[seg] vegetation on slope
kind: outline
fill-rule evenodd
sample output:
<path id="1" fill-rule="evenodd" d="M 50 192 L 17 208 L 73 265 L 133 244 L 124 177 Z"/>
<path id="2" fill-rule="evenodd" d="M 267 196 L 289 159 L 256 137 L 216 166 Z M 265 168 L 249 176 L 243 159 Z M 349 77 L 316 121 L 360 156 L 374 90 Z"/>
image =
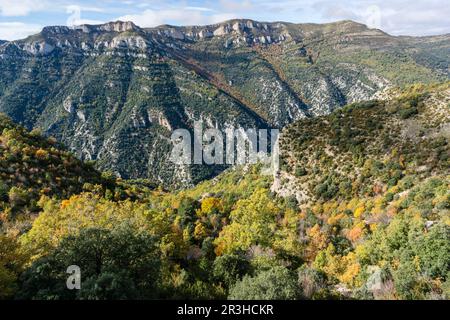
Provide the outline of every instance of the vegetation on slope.
<path id="1" fill-rule="evenodd" d="M 79 160 L 53 138 L 44 138 L 37 129 L 29 132 L 24 128 L 15 124 L 5 115 L 0 114 L 0 212 L 0 228 L 20 233 L 26 230 L 30 217 L 40 212 L 39 199 L 44 196 L 49 198 L 64 199 L 84 191 L 93 191 L 112 200 L 118 200 L 128 198 L 137 198 L 139 193 L 143 192 L 148 188 L 155 188 L 147 180 L 124 182 L 115 178 L 111 173 L 101 173 L 95 169 L 92 162 L 86 163 Z M 18 224 L 14 229 L 11 224 Z M 137 186 L 141 189 L 138 193 Z"/>
<path id="2" fill-rule="evenodd" d="M 447 132 L 448 116 L 448 84 L 432 86 L 415 86 L 386 101 L 376 101 L 350 106 L 322 118 L 295 123 L 284 132 L 281 147 L 284 163 L 280 178 L 261 175 L 259 166 L 237 167 L 228 170 L 218 177 L 177 193 L 149 190 L 139 199 L 116 199 L 108 197 L 105 192 L 85 191 L 65 199 L 42 196 L 38 204 L 41 210 L 30 231 L 19 236 L 11 234 L 1 236 L 0 281 L 3 297 L 53 299 L 168 298 L 292 299 L 355 298 L 380 299 L 449 299 L 450 227 L 450 205 Z M 70 291 L 65 289 L 66 267 L 73 264 L 80 266 L 82 273 L 82 290 Z"/>

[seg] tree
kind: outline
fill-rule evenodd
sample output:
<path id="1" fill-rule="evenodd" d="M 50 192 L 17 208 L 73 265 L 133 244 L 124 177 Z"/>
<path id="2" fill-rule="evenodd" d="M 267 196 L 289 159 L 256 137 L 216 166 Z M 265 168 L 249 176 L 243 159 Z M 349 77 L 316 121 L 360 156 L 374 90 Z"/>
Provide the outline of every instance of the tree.
<path id="1" fill-rule="evenodd" d="M 195 219 L 196 215 L 196 211 L 199 209 L 200 205 L 197 201 L 191 198 L 187 197 L 183 197 L 180 202 L 178 208 L 178 214 L 180 218 L 180 222 L 182 227 L 186 227 L 190 224 L 192 224 Z"/>
<path id="2" fill-rule="evenodd" d="M 232 287 L 228 298 L 232 300 L 291 300 L 299 298 L 299 290 L 297 286 L 295 275 L 285 267 L 277 266 L 265 271 L 263 271 L 253 277 L 246 275 L 243 279 L 239 281 Z"/>
<path id="3" fill-rule="evenodd" d="M 216 198 L 212 197 L 206 197 L 208 198 L 203 199 L 201 203 L 201 210 L 198 211 L 198 214 L 202 216 L 203 215 L 213 214 L 216 213 L 221 213 L 223 210 L 223 204 L 221 200 L 221 199 Z"/>
<path id="4" fill-rule="evenodd" d="M 235 254 L 226 254 L 216 258 L 213 265 L 213 275 L 215 279 L 221 282 L 228 288 L 233 285 L 236 281 L 240 280 L 243 276 L 251 271 L 251 267 L 249 261 L 243 257 L 239 255 Z"/>
<path id="5" fill-rule="evenodd" d="M 28 200 L 28 197 L 29 193 L 25 189 L 18 187 L 12 187 L 9 191 L 8 195 L 10 203 L 12 208 L 18 210 L 18 209 L 26 204 Z"/>
<path id="6" fill-rule="evenodd" d="M 403 261 L 399 266 L 393 273 L 394 283 L 397 294 L 400 299 L 423 299 L 425 289 L 420 285 L 422 284 L 412 261 Z"/>
<path id="7" fill-rule="evenodd" d="M 416 242 L 417 246 L 417 253 L 422 271 L 428 276 L 435 278 L 440 278 L 445 279 L 447 273 L 450 268 L 450 228 L 440 223 L 439 225 L 433 226 L 428 233 L 422 234 Z"/>
<path id="8" fill-rule="evenodd" d="M 126 222 L 133 225 L 137 230 L 145 230 L 152 234 L 161 233 L 165 233 L 167 229 L 163 226 L 170 225 L 170 221 L 164 216 L 158 216 L 148 213 L 143 205 L 131 201 L 115 202 L 109 201 L 97 195 L 89 193 L 73 196 L 67 200 L 60 201 L 43 196 L 38 203 L 43 210 L 35 220 L 32 229 L 21 237 L 22 244 L 34 254 L 36 259 L 37 258 L 49 253 L 53 248 L 57 247 L 62 239 L 68 236 L 73 236 L 78 234 L 81 230 L 90 228 L 107 229 L 112 229 Z M 150 219 L 151 223 L 145 224 Z"/>
<path id="9" fill-rule="evenodd" d="M 301 293 L 302 298 L 311 299 L 318 298 L 322 298 L 322 295 L 328 294 L 327 289 L 327 282 L 325 274 L 305 265 L 304 265 L 298 269 L 298 283 Z"/>
<path id="10" fill-rule="evenodd" d="M 219 236 L 215 241 L 217 254 L 230 253 L 236 250 L 247 250 L 251 245 L 258 244 L 268 247 L 273 240 L 276 227 L 276 218 L 282 214 L 282 209 L 270 198 L 267 189 L 259 188 L 247 199 L 243 199 L 238 201 L 235 208 L 230 215 L 232 223 L 224 227 Z"/>
<path id="11" fill-rule="evenodd" d="M 83 229 L 78 236 L 70 236 L 62 240 L 59 246 L 49 255 L 36 261 L 21 277 L 21 289 L 18 298 L 33 299 L 132 299 L 157 298 L 160 291 L 160 258 L 152 237 L 125 226 L 121 226 L 114 230 L 94 229 Z M 69 265 L 76 265 L 80 267 L 82 281 L 80 290 L 70 290 L 66 289 L 67 269 Z"/>
<path id="12" fill-rule="evenodd" d="M 3 299 L 12 297 L 17 289 L 17 280 L 18 276 L 23 269 L 25 263 L 27 259 L 26 255 L 20 251 L 20 247 L 18 243 L 12 238 L 4 235 L 0 235 L 0 299 Z"/>

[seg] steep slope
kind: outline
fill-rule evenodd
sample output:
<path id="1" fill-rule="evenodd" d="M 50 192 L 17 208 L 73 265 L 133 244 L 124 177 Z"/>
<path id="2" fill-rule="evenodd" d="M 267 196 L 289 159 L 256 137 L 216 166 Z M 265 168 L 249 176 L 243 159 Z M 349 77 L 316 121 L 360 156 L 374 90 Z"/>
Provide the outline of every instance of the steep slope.
<path id="1" fill-rule="evenodd" d="M 90 165 L 82 162 L 66 151 L 53 139 L 47 139 L 43 137 L 36 131 L 29 132 L 14 123 L 5 116 L 0 114 L 0 209 L 3 222 L 14 218 L 20 213 L 31 213 L 39 211 L 37 205 L 40 195 L 55 196 L 63 198 L 81 192 L 85 183 L 97 184 L 104 183 L 100 173 Z"/>
<path id="2" fill-rule="evenodd" d="M 216 168 L 207 169 L 191 175 L 191 168 L 174 168 L 168 160 L 171 144 L 169 138 L 172 130 L 179 128 L 192 128 L 192 119 L 202 119 L 209 124 L 221 127 L 236 126 L 265 127 L 264 122 L 239 102 L 175 61 L 163 57 L 152 41 L 145 38 L 145 32 L 130 23 L 119 23 L 96 27 L 82 27 L 78 30 L 61 27 L 46 27 L 40 35 L 7 47 L 2 63 L 4 93 L 1 98 L 2 109 L 15 120 L 29 127 L 39 127 L 65 144 L 82 159 L 97 160 L 101 168 L 108 169 L 125 178 L 151 177 L 157 182 L 170 185 L 189 184 L 210 175 Z"/>
<path id="3" fill-rule="evenodd" d="M 449 60 L 448 51 L 450 44 L 450 36 L 416 38 L 410 37 L 394 37 L 382 32 L 351 21 L 345 21 L 321 25 L 314 24 L 266 23 L 249 20 L 232 20 L 220 24 L 202 27 L 164 27 L 148 30 L 159 35 L 172 37 L 171 47 L 189 57 L 210 74 L 214 75 L 244 98 L 257 108 L 260 114 L 272 124 L 282 126 L 305 115 L 315 115 L 326 114 L 338 107 L 353 102 L 370 99 L 378 92 L 392 85 L 402 85 L 410 83 L 435 81 L 449 79 Z"/>
<path id="4" fill-rule="evenodd" d="M 175 61 L 165 58 L 152 40 L 147 38 L 144 31 L 130 23 L 113 23 L 101 26 L 84 26 L 74 30 L 64 27 L 46 27 L 41 34 L 7 46 L 1 62 L 2 84 L 1 109 L 13 118 L 29 127 L 41 127 L 46 134 L 52 135 L 64 143 L 81 158 L 99 160 L 100 168 L 109 169 L 124 178 L 152 177 L 155 181 L 169 185 L 186 185 L 211 175 L 218 168 L 208 168 L 201 170 L 194 168 L 174 168 L 168 160 L 171 144 L 168 138 L 173 129 L 192 127 L 192 119 L 202 119 L 211 125 L 222 127 L 233 126 L 266 127 L 263 121 L 239 102 Z"/>
<path id="5" fill-rule="evenodd" d="M 323 25 L 278 23 L 265 23 L 248 20 L 234 20 L 215 25 L 200 27 L 182 27 L 164 26 L 144 30 L 129 22 L 113 22 L 98 26 L 85 25 L 73 28 L 63 27 L 47 27 L 40 33 L 23 40 L 0 44 L 0 110 L 29 129 L 37 127 L 62 142 L 81 159 L 96 160 L 100 170 L 110 170 L 124 178 L 148 178 L 168 186 L 187 186 L 220 172 L 223 167 L 191 166 L 175 167 L 168 160 L 171 144 L 169 139 L 171 131 L 178 128 L 192 129 L 193 120 L 202 119 L 211 127 L 222 129 L 229 127 L 258 128 L 281 127 L 298 119 L 325 114 L 345 104 L 373 97 L 392 85 L 448 79 L 448 36 L 417 38 L 392 37 L 380 31 L 349 21 Z"/>
<path id="6" fill-rule="evenodd" d="M 391 99 L 377 100 L 350 105 L 327 116 L 297 122 L 289 126 L 283 131 L 280 146 L 282 157 L 282 169 L 273 186 L 273 190 L 285 196 L 294 195 L 300 203 L 308 203 L 312 201 L 325 201 L 331 199 L 347 199 L 353 196 L 375 195 L 395 186 L 403 178 L 408 177 L 415 180 L 422 180 L 437 176 L 444 178 L 449 171 L 450 150 L 449 146 L 450 100 L 450 84 L 448 83 L 428 86 L 417 85 L 401 91 L 394 90 L 390 92 Z"/>
<path id="7" fill-rule="evenodd" d="M 321 299 L 340 296 L 361 299 L 441 299 L 449 296 L 450 228 L 450 175 L 450 82 L 442 84 L 413 86 L 402 90 L 390 90 L 388 99 L 352 104 L 323 117 L 301 120 L 288 126 L 283 132 L 280 147 L 284 164 L 280 175 L 276 177 L 269 192 L 269 177 L 259 175 L 257 167 L 235 168 L 212 180 L 172 196 L 170 204 L 189 196 L 200 203 L 195 224 L 196 233 L 214 237 L 215 252 L 219 257 L 244 252 L 247 261 L 256 267 L 282 265 L 296 271 L 298 276 L 290 280 L 300 286 L 303 297 Z M 251 285 L 260 279 L 253 275 L 230 290 L 230 297 L 241 298 L 253 297 L 258 286 Z M 214 215 L 218 212 L 224 213 L 228 220 L 218 232 Z M 177 207 L 184 212 L 189 212 L 182 199 Z M 283 197 L 274 197 L 270 191 L 277 193 Z"/>
<path id="8" fill-rule="evenodd" d="M 0 233 L 20 234 L 28 230 L 33 220 L 43 210 L 42 200 L 49 199 L 66 199 L 83 192 L 91 192 L 112 201 L 116 201 L 144 199 L 157 186 L 144 179 L 125 181 L 117 178 L 110 172 L 100 172 L 94 168 L 93 162 L 82 162 L 53 138 L 46 138 L 36 129 L 30 132 L 23 127 L 16 124 L 3 114 L 0 114 Z"/>

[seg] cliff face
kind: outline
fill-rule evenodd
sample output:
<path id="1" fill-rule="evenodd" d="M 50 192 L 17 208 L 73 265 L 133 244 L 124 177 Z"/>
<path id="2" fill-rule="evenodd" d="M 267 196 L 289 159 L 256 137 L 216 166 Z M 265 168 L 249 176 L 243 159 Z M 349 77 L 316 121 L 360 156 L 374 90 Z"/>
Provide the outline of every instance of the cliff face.
<path id="1" fill-rule="evenodd" d="M 108 169 L 125 178 L 151 178 L 166 185 L 185 186 L 216 173 L 223 168 L 201 167 L 175 167 L 169 161 L 171 131 L 178 128 L 191 128 L 194 120 L 201 119 L 213 127 L 282 127 L 296 120 L 326 114 L 348 103 L 366 100 L 381 94 L 387 87 L 420 81 L 429 82 L 449 79 L 449 36 L 416 38 L 394 37 L 350 21 L 324 25 L 256 22 L 251 20 L 234 20 L 210 26 L 140 28 L 130 22 L 113 22 L 102 25 L 86 25 L 70 28 L 61 26 L 47 27 L 40 33 L 23 40 L 0 43 L 0 111 L 29 128 L 38 127 L 67 145 L 79 158 L 97 160 L 100 169 Z"/>

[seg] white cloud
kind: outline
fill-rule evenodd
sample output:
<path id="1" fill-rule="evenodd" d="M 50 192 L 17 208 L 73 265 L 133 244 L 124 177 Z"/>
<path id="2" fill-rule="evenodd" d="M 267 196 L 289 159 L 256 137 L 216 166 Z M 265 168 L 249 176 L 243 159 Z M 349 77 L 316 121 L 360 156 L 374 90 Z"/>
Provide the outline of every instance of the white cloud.
<path id="1" fill-rule="evenodd" d="M 447 20 L 450 15 L 450 7 L 446 0 L 410 1 L 397 0 L 389 1 L 376 0 L 366 1 L 349 0 L 344 2 L 339 2 L 328 0 L 323 0 L 315 3 L 314 8 L 322 13 L 322 17 L 327 20 L 350 19 L 367 24 L 372 21 L 375 15 L 379 15 L 379 26 L 382 30 L 395 35 L 424 35 L 450 33 L 450 25 Z M 371 11 L 370 8 L 375 9 Z"/>
<path id="2" fill-rule="evenodd" d="M 106 21 L 90 19 L 86 19 L 80 18 L 82 19 L 76 19 L 72 20 L 70 24 L 67 25 L 70 26 L 74 26 L 85 25 L 85 24 L 89 25 L 93 25 L 104 24 L 105 22 Z"/>
<path id="3" fill-rule="evenodd" d="M 151 27 L 163 24 L 186 25 L 202 25 L 220 22 L 234 18 L 247 18 L 264 21 L 284 21 L 298 23 L 312 22 L 319 23 L 348 19 L 367 24 L 372 27 L 377 27 L 389 33 L 396 35 L 422 35 L 450 33 L 450 24 L 448 19 L 450 12 L 449 0 L 338 0 L 209 0 L 200 1 L 180 0 L 163 1 L 159 0 L 108 0 L 96 1 L 94 6 L 83 0 L 0 0 L 0 17 L 17 17 L 8 20 L 22 22 L 21 28 L 33 26 L 32 21 L 40 21 L 39 23 L 50 25 L 61 23 L 61 16 L 68 21 L 64 24 L 96 24 L 106 22 L 101 20 L 112 20 L 116 17 L 122 15 L 117 19 L 130 20 L 143 27 Z M 12 32 L 3 30 L 4 34 Z"/>
<path id="4" fill-rule="evenodd" d="M 48 5 L 47 1 L 20 0 L 0 0 L 0 15 L 5 16 L 25 16 L 34 11 L 44 10 Z"/>
<path id="5" fill-rule="evenodd" d="M 193 10 L 207 12 L 212 12 L 216 10 L 210 8 L 204 7 L 189 6 L 189 7 L 184 8 L 188 10 Z"/>
<path id="6" fill-rule="evenodd" d="M 208 14 L 209 15 L 204 14 L 204 11 L 190 8 L 184 8 L 182 9 L 177 9 L 155 10 L 148 9 L 139 14 L 121 16 L 117 20 L 128 21 L 132 21 L 137 25 L 143 27 L 155 27 L 163 24 L 186 25 L 203 25 L 212 24 L 235 18 L 236 18 L 236 15 L 232 13 Z"/>
<path id="7" fill-rule="evenodd" d="M 25 38 L 30 35 L 40 32 L 42 30 L 42 26 L 35 24 L 28 24 L 20 22 L 0 22 L 0 39 L 5 40 L 13 40 Z"/>
<path id="8" fill-rule="evenodd" d="M 221 7 L 226 10 L 231 11 L 246 11 L 256 9 L 256 8 L 250 0 L 239 1 L 231 0 L 220 0 L 219 2 Z"/>

